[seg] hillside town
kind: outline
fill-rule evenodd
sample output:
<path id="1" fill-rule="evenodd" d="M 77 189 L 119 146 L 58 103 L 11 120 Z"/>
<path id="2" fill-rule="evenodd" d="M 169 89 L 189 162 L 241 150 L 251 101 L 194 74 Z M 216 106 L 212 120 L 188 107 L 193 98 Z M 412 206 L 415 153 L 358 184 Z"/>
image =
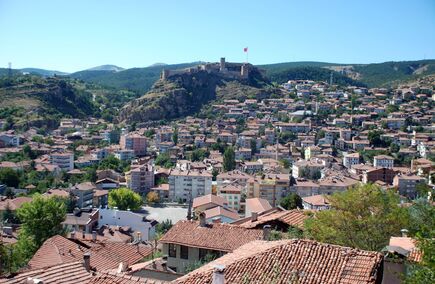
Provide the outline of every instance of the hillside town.
<path id="1" fill-rule="evenodd" d="M 0 242 L 10 260 L 1 262 L 2 283 L 400 283 L 400 273 L 404 273 L 408 264 L 421 262 L 422 254 L 414 237 L 407 235 L 411 228 L 404 227 L 392 232 L 386 243 L 365 249 L 340 245 L 310 238 L 309 222 L 318 219 L 322 211 L 336 210 L 336 195 L 353 189 L 373 186 L 381 192 L 393 193 L 398 196 L 397 206 L 403 208 L 412 207 L 417 200 L 427 200 L 432 208 L 435 177 L 434 85 L 415 82 L 392 88 L 343 87 L 330 81 L 291 80 L 277 87 L 283 95 L 266 98 L 227 99 L 212 103 L 204 115 L 190 116 L 173 121 L 146 123 L 111 123 L 100 118 L 79 119 L 62 118 L 57 129 L 43 132 L 35 126 L 20 132 L 4 120 L 0 121 L 0 127 L 5 130 L 0 133 L 0 213 L 2 217 Z M 48 234 L 20 266 L 13 260 L 12 247 L 21 247 L 22 235 L 30 230 L 25 223 L 31 208 L 29 204 L 41 204 L 55 200 L 66 209 L 55 235 Z M 225 58 L 220 61 L 220 70 L 225 70 Z M 161 80 L 170 75 L 169 71 L 163 71 Z M 218 65 L 203 65 L 219 69 Z"/>

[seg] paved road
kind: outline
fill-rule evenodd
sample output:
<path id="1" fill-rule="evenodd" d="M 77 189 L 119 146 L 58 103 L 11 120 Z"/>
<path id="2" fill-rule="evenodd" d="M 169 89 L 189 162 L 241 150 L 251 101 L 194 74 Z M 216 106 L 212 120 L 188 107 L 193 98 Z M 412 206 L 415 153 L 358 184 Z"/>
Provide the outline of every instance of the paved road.
<path id="1" fill-rule="evenodd" d="M 143 208 L 142 206 L 143 212 L 143 213 L 148 214 L 147 218 L 150 219 L 154 219 L 160 222 L 161 222 L 167 219 L 172 220 L 173 225 L 174 224 L 180 220 L 186 220 L 187 212 L 187 208 L 179 207 L 156 207 L 144 206 Z"/>

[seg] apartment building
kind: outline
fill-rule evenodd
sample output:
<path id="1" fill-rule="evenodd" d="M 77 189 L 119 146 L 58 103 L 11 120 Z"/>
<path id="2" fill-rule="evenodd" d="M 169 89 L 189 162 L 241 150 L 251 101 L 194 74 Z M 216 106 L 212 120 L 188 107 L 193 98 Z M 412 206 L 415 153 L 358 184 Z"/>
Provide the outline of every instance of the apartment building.
<path id="1" fill-rule="evenodd" d="M 128 150 L 133 150 L 136 157 L 137 156 L 142 156 L 146 154 L 147 150 L 147 138 L 138 134 L 125 134 L 120 137 L 120 143 L 121 149 Z"/>
<path id="2" fill-rule="evenodd" d="M 206 171 L 190 170 L 182 170 L 172 169 L 169 174 L 169 199 L 173 201 L 178 201 L 187 202 L 191 199 L 211 193 L 212 183 L 212 174 Z"/>
<path id="3" fill-rule="evenodd" d="M 247 190 L 247 198 L 259 198 L 267 200 L 270 204 L 274 207 L 278 205 L 280 200 L 289 192 L 290 184 L 290 179 L 289 175 L 283 174 L 268 174 L 261 177 L 257 177 L 248 181 Z"/>
<path id="4" fill-rule="evenodd" d="M 348 154 L 345 154 L 343 158 L 343 163 L 344 167 L 348 168 L 349 169 L 354 165 L 356 165 L 360 163 L 360 157 L 359 153 L 352 153 Z"/>
<path id="5" fill-rule="evenodd" d="M 51 153 L 50 156 L 50 163 L 57 166 L 62 170 L 67 171 L 74 169 L 74 153 L 70 152 L 64 152 L 60 153 Z"/>
<path id="6" fill-rule="evenodd" d="M 147 194 L 154 185 L 155 181 L 154 174 L 154 166 L 148 164 L 135 166 L 129 171 L 125 175 L 128 188 L 129 188 L 141 194 Z"/>
<path id="7" fill-rule="evenodd" d="M 378 156 L 374 156 L 374 161 L 373 163 L 374 167 L 389 168 L 393 168 L 394 164 L 394 158 L 390 156 L 384 155 L 376 155 Z"/>

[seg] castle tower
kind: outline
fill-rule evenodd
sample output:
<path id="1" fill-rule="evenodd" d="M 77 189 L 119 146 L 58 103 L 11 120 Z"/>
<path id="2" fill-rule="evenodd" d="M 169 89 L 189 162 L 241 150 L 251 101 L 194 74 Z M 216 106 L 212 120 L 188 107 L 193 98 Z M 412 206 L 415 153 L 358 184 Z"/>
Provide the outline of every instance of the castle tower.
<path id="1" fill-rule="evenodd" d="M 220 71 L 224 71 L 226 70 L 225 63 L 225 57 L 221 57 L 220 60 Z"/>
<path id="2" fill-rule="evenodd" d="M 164 69 L 163 68 L 160 78 L 162 80 L 166 80 L 169 76 L 169 72 L 171 71 Z"/>
<path id="3" fill-rule="evenodd" d="M 244 78 L 248 78 L 249 74 L 249 65 L 247 64 L 243 64 L 241 67 L 241 73 L 240 75 Z"/>

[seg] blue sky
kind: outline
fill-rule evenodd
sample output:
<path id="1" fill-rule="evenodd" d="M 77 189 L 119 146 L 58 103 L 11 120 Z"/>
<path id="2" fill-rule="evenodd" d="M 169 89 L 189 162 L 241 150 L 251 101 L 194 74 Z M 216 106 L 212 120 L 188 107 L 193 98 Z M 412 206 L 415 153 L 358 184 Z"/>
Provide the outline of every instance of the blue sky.
<path id="1" fill-rule="evenodd" d="M 230 61 L 244 61 L 243 47 L 249 46 L 249 62 L 259 64 L 295 61 L 319 61 L 343 63 L 364 63 L 435 58 L 435 0 L 429 0 L 306 0 L 302 1 L 254 0 L 168 0 L 160 1 L 118 0 L 76 0 L 72 1 L 38 0 L 0 0 L 0 67 L 5 67 L 12 61 L 13 68 L 34 67 L 72 72 L 104 64 L 113 64 L 126 68 L 147 66 L 156 62 L 175 63 L 198 61 L 216 61 L 223 55 Z"/>

